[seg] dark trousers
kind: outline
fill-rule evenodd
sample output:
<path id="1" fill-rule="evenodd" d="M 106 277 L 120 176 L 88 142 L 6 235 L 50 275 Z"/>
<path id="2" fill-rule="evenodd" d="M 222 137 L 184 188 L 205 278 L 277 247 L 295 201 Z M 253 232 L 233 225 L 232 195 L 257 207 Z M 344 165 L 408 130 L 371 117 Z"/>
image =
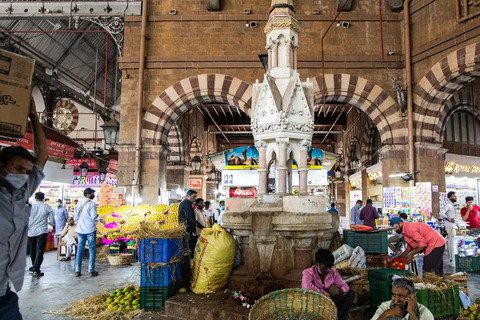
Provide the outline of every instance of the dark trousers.
<path id="1" fill-rule="evenodd" d="M 190 234 L 189 232 L 188 245 L 190 252 L 190 258 L 192 259 L 194 258 L 194 254 L 196 245 L 197 242 L 199 237 L 198 236 L 194 236 L 191 232 Z"/>
<path id="2" fill-rule="evenodd" d="M 445 245 L 442 246 L 434 249 L 427 255 L 425 256 L 424 257 L 423 272 L 433 272 L 439 276 L 443 276 L 443 256 L 445 249 Z"/>
<path id="3" fill-rule="evenodd" d="M 0 320 L 21 320 L 23 319 L 19 309 L 18 298 L 17 294 L 8 289 L 5 296 L 0 297 Z"/>
<path id="4" fill-rule="evenodd" d="M 337 319 L 342 320 L 346 320 L 348 317 L 348 312 L 352 304 L 355 297 L 355 293 L 353 290 L 349 290 L 347 293 L 329 297 L 331 298 L 331 299 L 335 304 L 337 308 Z"/>
<path id="5" fill-rule="evenodd" d="M 47 242 L 47 233 L 37 236 L 33 237 L 29 237 L 29 241 L 31 246 L 31 259 L 34 272 L 40 272 L 40 268 L 43 261 L 45 249 Z"/>

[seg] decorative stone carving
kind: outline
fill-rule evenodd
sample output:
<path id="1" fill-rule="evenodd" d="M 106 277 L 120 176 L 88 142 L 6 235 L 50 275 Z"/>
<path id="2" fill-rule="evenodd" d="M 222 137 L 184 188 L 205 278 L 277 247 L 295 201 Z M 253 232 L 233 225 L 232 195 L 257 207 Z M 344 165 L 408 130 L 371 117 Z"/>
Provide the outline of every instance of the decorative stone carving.
<path id="1" fill-rule="evenodd" d="M 92 22 L 100 26 L 110 34 L 114 40 L 117 46 L 119 56 L 122 56 L 123 50 L 123 46 L 124 34 L 123 36 L 124 28 L 124 21 L 123 17 L 114 17 L 109 16 L 105 17 L 82 17 L 81 19 Z"/>
<path id="2" fill-rule="evenodd" d="M 259 140 L 255 142 L 255 147 L 258 149 L 266 148 L 267 147 L 267 143 L 266 142 L 262 140 Z"/>
<path id="3" fill-rule="evenodd" d="M 301 148 L 305 148 L 306 149 L 310 148 L 311 144 L 311 140 L 303 139 L 305 140 L 300 140 L 298 143 L 298 144 Z"/>
<path id="4" fill-rule="evenodd" d="M 279 138 L 281 139 L 276 139 L 276 145 L 280 147 L 287 147 L 289 143 L 289 139 Z"/>
<path id="5" fill-rule="evenodd" d="M 297 20 L 292 18 L 287 19 L 289 20 L 277 20 L 269 22 L 264 29 L 264 32 L 267 34 L 274 30 L 283 29 L 289 29 L 289 28 L 298 33 L 300 33 L 301 29 L 299 24 Z"/>

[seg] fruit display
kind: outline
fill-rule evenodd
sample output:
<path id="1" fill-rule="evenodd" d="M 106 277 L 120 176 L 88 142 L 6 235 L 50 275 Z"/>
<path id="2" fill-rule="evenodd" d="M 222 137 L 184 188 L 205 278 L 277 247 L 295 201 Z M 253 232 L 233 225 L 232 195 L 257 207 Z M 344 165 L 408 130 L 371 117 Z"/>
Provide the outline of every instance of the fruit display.
<path id="1" fill-rule="evenodd" d="M 393 258 L 389 263 L 389 267 L 392 268 L 402 270 L 404 270 L 406 266 L 406 260 L 401 258 Z"/>
<path id="2" fill-rule="evenodd" d="M 142 214 L 144 215 L 148 213 L 151 209 L 150 205 L 146 204 L 142 204 L 144 205 L 139 205 L 134 207 L 132 211 L 132 213 Z"/>
<path id="3" fill-rule="evenodd" d="M 148 222 L 163 222 L 165 219 L 165 215 L 161 213 L 152 213 L 148 215 L 145 220 Z"/>
<path id="4" fill-rule="evenodd" d="M 117 214 L 123 214 L 127 215 L 131 212 L 132 208 L 132 206 L 130 205 L 126 205 L 118 207 L 113 211 Z"/>
<path id="5" fill-rule="evenodd" d="M 144 225 L 146 229 L 151 230 L 160 230 L 160 224 L 155 222 L 146 222 L 148 223 L 144 223 L 146 224 Z"/>
<path id="6" fill-rule="evenodd" d="M 480 302 L 477 298 L 475 302 L 478 304 L 472 304 L 470 307 L 464 309 L 462 312 L 463 318 L 458 318 L 461 319 L 480 320 L 480 306 L 478 303 Z"/>
<path id="7" fill-rule="evenodd" d="M 118 289 L 110 293 L 109 297 L 107 298 L 105 302 L 107 305 L 107 309 L 120 310 L 130 311 L 131 310 L 136 310 L 140 308 L 140 287 L 136 288 L 132 284 L 122 289 Z"/>
<path id="8" fill-rule="evenodd" d="M 123 234 L 118 232 L 114 232 L 112 233 L 108 235 L 107 234 L 107 239 L 110 240 L 116 240 L 123 237 Z"/>
<path id="9" fill-rule="evenodd" d="M 165 216 L 165 221 L 168 222 L 178 222 L 178 212 L 176 213 L 171 213 Z"/>
<path id="10" fill-rule="evenodd" d="M 123 217 L 121 214 L 112 214 L 110 215 L 106 218 L 106 222 L 109 223 L 114 222 L 118 222 L 116 223 L 123 221 L 124 218 Z"/>
<path id="11" fill-rule="evenodd" d="M 151 213 L 158 213 L 165 214 L 169 209 L 168 205 L 162 204 L 158 204 L 160 205 L 156 205 L 151 208 Z"/>
<path id="12" fill-rule="evenodd" d="M 134 232 L 139 229 L 140 225 L 139 223 L 126 223 L 121 227 L 121 231 L 126 234 Z"/>
<path id="13" fill-rule="evenodd" d="M 103 216 L 105 216 L 111 214 L 114 210 L 114 206 L 112 205 L 104 205 L 100 207 L 97 210 L 98 215 Z"/>
<path id="14" fill-rule="evenodd" d="M 138 223 L 143 222 L 145 217 L 144 216 L 143 214 L 135 213 L 133 213 L 127 217 L 127 222 L 130 223 Z"/>
<path id="15" fill-rule="evenodd" d="M 179 204 L 178 206 L 178 204 L 174 204 L 172 205 L 171 205 L 169 210 L 171 214 L 172 213 L 178 213 Z"/>
<path id="16" fill-rule="evenodd" d="M 165 230 L 177 228 L 179 226 L 178 223 L 179 222 L 167 222 L 165 223 L 160 225 L 160 230 Z"/>

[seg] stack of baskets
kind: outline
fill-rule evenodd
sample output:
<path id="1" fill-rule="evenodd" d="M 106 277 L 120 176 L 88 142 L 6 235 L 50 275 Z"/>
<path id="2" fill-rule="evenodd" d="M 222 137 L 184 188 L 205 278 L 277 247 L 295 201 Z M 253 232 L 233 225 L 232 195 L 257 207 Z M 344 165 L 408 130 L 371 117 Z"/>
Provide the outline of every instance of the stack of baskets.
<path id="1" fill-rule="evenodd" d="M 181 239 L 140 239 L 138 243 L 139 249 L 139 258 L 141 274 L 140 293 L 140 305 L 142 309 L 149 310 L 163 311 L 165 307 L 165 303 L 168 298 L 175 294 L 178 289 L 181 276 L 180 256 L 181 254 Z"/>

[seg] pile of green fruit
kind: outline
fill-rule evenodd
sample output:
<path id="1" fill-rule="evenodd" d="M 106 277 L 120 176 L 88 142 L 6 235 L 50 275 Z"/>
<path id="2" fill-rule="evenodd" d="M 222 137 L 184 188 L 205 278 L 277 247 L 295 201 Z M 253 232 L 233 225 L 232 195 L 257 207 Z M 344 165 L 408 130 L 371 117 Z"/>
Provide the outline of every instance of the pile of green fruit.
<path id="1" fill-rule="evenodd" d="M 463 313 L 464 318 L 472 320 L 480 320 L 480 305 L 474 304 L 473 304 L 469 307 L 464 309 L 462 313 Z M 476 303 L 480 303 L 480 300 L 478 299 L 477 298 Z"/>
<path id="2" fill-rule="evenodd" d="M 132 284 L 122 289 L 118 289 L 110 293 L 109 297 L 105 301 L 108 305 L 107 309 L 120 310 L 130 311 L 131 310 L 136 310 L 140 308 L 140 288 L 136 288 Z"/>

